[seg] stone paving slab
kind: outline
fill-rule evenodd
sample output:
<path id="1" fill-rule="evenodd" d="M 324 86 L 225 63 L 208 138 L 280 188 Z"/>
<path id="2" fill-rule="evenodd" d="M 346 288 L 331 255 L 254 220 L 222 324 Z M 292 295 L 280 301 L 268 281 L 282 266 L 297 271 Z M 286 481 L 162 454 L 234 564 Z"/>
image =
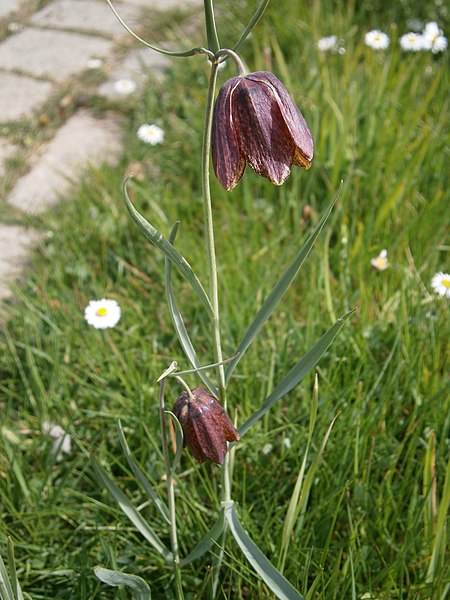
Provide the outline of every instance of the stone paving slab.
<path id="1" fill-rule="evenodd" d="M 79 180 L 82 169 L 90 165 L 115 164 L 120 157 L 122 149 L 122 136 L 121 119 L 117 115 L 109 114 L 102 118 L 96 118 L 89 110 L 81 110 L 66 122 L 51 141 L 42 155 L 28 173 L 20 179 L 8 198 L 8 202 L 15 207 L 30 214 L 37 214 L 42 212 L 59 201 L 62 195 L 67 192 L 74 180 Z"/>
<path id="2" fill-rule="evenodd" d="M 4 18 L 6 17 L 10 14 L 18 10 L 23 1 L 24 0 L 1 0 L 0 5 L 0 18 Z"/>
<path id="3" fill-rule="evenodd" d="M 24 265 L 28 260 L 30 251 L 39 240 L 41 236 L 37 231 L 19 226 L 0 224 L 0 299 L 4 299 L 10 295 L 9 284 L 20 276 Z"/>
<path id="4" fill-rule="evenodd" d="M 13 156 L 18 150 L 16 146 L 11 144 L 6 140 L 0 137 L 0 177 L 3 177 L 6 172 L 5 160 Z"/>
<path id="5" fill-rule="evenodd" d="M 100 38 L 76 33 L 30 28 L 26 28 L 18 33 L 9 37 L 1 44 L 0 61 L 0 69 L 11 70 L 17 70 L 35 77 L 47 77 L 56 81 L 65 79 L 86 67 L 88 61 L 93 58 L 103 58 L 111 54 L 114 42 Z"/>
<path id="6" fill-rule="evenodd" d="M 124 96 L 114 88 L 114 84 L 121 79 L 131 79 L 136 85 L 136 94 L 140 91 L 149 76 L 153 77 L 159 80 L 163 77 L 165 70 L 171 65 L 171 60 L 166 56 L 147 48 L 143 48 L 132 51 L 111 73 L 109 79 L 97 88 L 100 94 L 112 100 L 116 100 Z"/>
<path id="7" fill-rule="evenodd" d="M 28 115 L 49 99 L 53 89 L 51 82 L 38 81 L 29 77 L 0 71 L 0 123 L 4 123 L 12 120 L 17 120 Z"/>
<path id="8" fill-rule="evenodd" d="M 112 37 L 122 37 L 130 35 L 120 23 L 105 0 L 104 2 L 93 0 L 56 0 L 35 14 L 30 20 L 31 24 L 42 27 L 49 27 L 59 29 L 77 30 L 83 32 L 96 32 Z M 140 22 L 141 9 L 137 6 L 129 5 L 118 2 L 113 4 L 121 18 L 134 30 Z"/>

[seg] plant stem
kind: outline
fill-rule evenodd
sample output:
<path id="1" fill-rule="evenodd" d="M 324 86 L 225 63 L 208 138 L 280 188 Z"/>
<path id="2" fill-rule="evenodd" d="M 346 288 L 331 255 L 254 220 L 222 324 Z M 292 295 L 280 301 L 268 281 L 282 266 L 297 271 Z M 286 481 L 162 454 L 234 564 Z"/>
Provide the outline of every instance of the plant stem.
<path id="1" fill-rule="evenodd" d="M 177 534 L 175 503 L 174 485 L 170 459 L 166 425 L 164 395 L 165 377 L 160 384 L 160 425 L 165 468 L 166 482 L 166 486 L 168 497 L 168 502 L 170 526 L 170 532 L 171 546 L 173 557 L 173 563 L 177 600 L 184 600 L 181 575 Z"/>
<path id="2" fill-rule="evenodd" d="M 212 63 L 205 114 L 205 121 L 202 154 L 202 183 L 206 239 L 210 285 L 210 299 L 213 313 L 211 321 L 213 338 L 214 356 L 215 363 L 219 363 L 216 370 L 218 382 L 219 398 L 225 410 L 227 409 L 225 371 L 222 363 L 223 359 L 221 344 L 218 292 L 217 269 L 215 250 L 213 219 L 210 186 L 210 163 L 211 141 L 214 98 L 218 68 L 217 56 L 216 61 Z M 221 470 L 222 480 L 222 501 L 229 502 L 231 498 L 230 467 L 228 452 Z M 222 547 L 217 560 L 213 582 L 213 597 L 216 594 L 221 566 L 224 554 L 223 547 L 225 543 L 226 531 L 225 527 L 222 538 Z"/>

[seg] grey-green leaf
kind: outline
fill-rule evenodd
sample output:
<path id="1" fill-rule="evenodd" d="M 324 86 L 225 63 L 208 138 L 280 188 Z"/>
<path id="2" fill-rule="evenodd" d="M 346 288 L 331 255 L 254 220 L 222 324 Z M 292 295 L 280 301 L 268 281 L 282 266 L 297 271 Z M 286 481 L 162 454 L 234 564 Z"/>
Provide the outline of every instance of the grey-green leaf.
<path id="1" fill-rule="evenodd" d="M 194 290 L 210 316 L 212 314 L 212 309 L 210 301 L 201 283 L 184 257 L 165 239 L 163 235 L 144 218 L 135 208 L 129 199 L 126 187 L 127 180 L 124 181 L 124 190 L 126 205 L 131 216 L 141 231 L 153 245 L 160 249 L 163 253 L 178 269 L 181 273 L 188 281 Z"/>
<path id="2" fill-rule="evenodd" d="M 119 437 L 119 440 L 128 463 L 135 476 L 141 484 L 144 490 L 148 496 L 153 502 L 163 516 L 167 523 L 170 523 L 168 507 L 160 498 L 151 485 L 147 477 L 136 464 L 130 451 L 126 440 L 120 420 L 118 420 L 117 425 Z"/>
<path id="3" fill-rule="evenodd" d="M 349 311 L 336 321 L 336 322 L 296 364 L 288 373 L 262 404 L 261 408 L 254 413 L 238 430 L 241 437 L 247 432 L 249 428 L 265 414 L 277 401 L 294 388 L 313 367 L 317 364 L 349 317 L 354 314 L 355 309 Z"/>
<path id="4" fill-rule="evenodd" d="M 330 205 L 325 211 L 314 229 L 303 246 L 283 273 L 259 310 L 255 318 L 246 331 L 242 340 L 236 351 L 236 358 L 226 367 L 225 380 L 229 380 L 234 369 L 261 329 L 273 313 L 278 304 L 289 288 L 310 252 L 314 244 L 341 192 L 342 183 L 335 197 Z"/>
<path id="5" fill-rule="evenodd" d="M 97 566 L 98 567 L 94 567 L 94 572 L 97 578 L 104 583 L 108 584 L 109 586 L 116 587 L 120 585 L 123 585 L 133 590 L 133 596 L 134 600 L 151 600 L 151 590 L 147 583 L 140 577 L 123 573 L 118 571 L 108 569 Z"/>
<path id="6" fill-rule="evenodd" d="M 165 263 L 165 282 L 167 301 L 169 310 L 179 341 L 186 356 L 195 369 L 199 369 L 201 366 L 190 338 L 185 326 L 182 316 L 178 308 L 171 283 L 171 261 L 166 256 Z M 217 389 L 207 376 L 204 370 L 199 370 L 198 374 L 212 394 L 217 395 Z M 179 226 L 179 221 L 173 227 L 169 236 L 169 243 L 173 245 L 176 237 Z"/>
<path id="7" fill-rule="evenodd" d="M 207 552 L 212 545 L 218 540 L 222 533 L 225 525 L 225 519 L 224 510 L 220 510 L 217 521 L 212 527 L 202 538 L 190 553 L 185 558 L 180 561 L 180 566 L 183 567 L 197 559 Z"/>
<path id="8" fill-rule="evenodd" d="M 272 564 L 261 551 L 244 530 L 240 522 L 236 511 L 234 505 L 226 508 L 226 518 L 233 535 L 242 552 L 258 574 L 266 584 L 276 595 L 281 600 L 304 600 L 304 598 Z"/>
<path id="9" fill-rule="evenodd" d="M 235 52 L 242 44 L 256 25 L 264 13 L 268 5 L 270 0 L 261 0 L 261 1 L 252 17 L 244 31 L 238 41 L 233 48 Z"/>
<path id="10" fill-rule="evenodd" d="M 143 536 L 159 553 L 169 563 L 173 562 L 173 555 L 160 539 L 154 531 L 137 510 L 128 498 L 116 485 L 109 477 L 106 472 L 96 460 L 92 456 L 91 460 L 95 471 L 100 481 L 106 488 L 116 501 L 124 513 Z"/>

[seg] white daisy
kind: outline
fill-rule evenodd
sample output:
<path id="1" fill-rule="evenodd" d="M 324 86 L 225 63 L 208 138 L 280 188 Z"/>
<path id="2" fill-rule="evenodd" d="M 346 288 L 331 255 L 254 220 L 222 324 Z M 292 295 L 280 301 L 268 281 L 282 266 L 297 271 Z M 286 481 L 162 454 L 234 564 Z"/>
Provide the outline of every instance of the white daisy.
<path id="1" fill-rule="evenodd" d="M 84 318 L 90 326 L 91 325 L 97 329 L 105 329 L 114 327 L 120 319 L 121 315 L 121 309 L 116 300 L 102 299 L 100 300 L 91 300 L 85 310 Z"/>
<path id="2" fill-rule="evenodd" d="M 63 458 L 63 454 L 71 455 L 71 436 L 65 432 L 63 428 L 58 425 L 55 425 L 45 421 L 42 425 L 42 432 L 47 435 L 55 439 L 54 440 L 51 452 L 57 462 L 60 462 Z"/>
<path id="3" fill-rule="evenodd" d="M 164 140 L 164 131 L 159 127 L 153 124 L 142 124 L 137 131 L 137 135 L 139 139 L 148 144 L 153 145 L 161 144 Z"/>
<path id="4" fill-rule="evenodd" d="M 437 53 L 442 52 L 447 49 L 448 43 L 447 38 L 443 36 L 443 31 L 439 27 L 436 22 L 428 22 L 423 31 L 423 37 L 429 45 L 429 49 L 431 49 L 433 53 Z"/>
<path id="5" fill-rule="evenodd" d="M 317 45 L 318 49 L 323 52 L 332 51 L 334 52 L 337 51 L 337 44 L 338 40 L 336 35 L 333 35 L 325 37 L 319 39 Z"/>
<path id="6" fill-rule="evenodd" d="M 434 275 L 431 281 L 431 286 L 436 294 L 441 295 L 439 296 L 450 298 L 450 274 L 441 272 Z"/>
<path id="7" fill-rule="evenodd" d="M 416 52 L 424 50 L 430 49 L 431 45 L 429 41 L 428 41 L 421 35 L 413 32 L 409 32 L 401 37 L 399 42 L 403 50 L 408 51 Z"/>
<path id="8" fill-rule="evenodd" d="M 371 259 L 371 265 L 378 271 L 383 271 L 387 269 L 390 265 L 389 262 L 387 255 L 387 250 L 383 249 L 378 256 L 375 257 Z"/>
<path id="9" fill-rule="evenodd" d="M 132 94 L 136 89 L 136 84 L 133 80 L 124 78 L 119 80 L 115 81 L 114 85 L 114 89 L 118 94 L 125 95 Z"/>
<path id="10" fill-rule="evenodd" d="M 269 443 L 268 443 L 264 445 L 262 449 L 262 453 L 265 455 L 268 455 L 273 449 L 273 445 Z"/>
<path id="11" fill-rule="evenodd" d="M 390 40 L 388 35 L 378 30 L 371 30 L 365 34 L 365 44 L 375 50 L 381 50 L 389 48 Z"/>

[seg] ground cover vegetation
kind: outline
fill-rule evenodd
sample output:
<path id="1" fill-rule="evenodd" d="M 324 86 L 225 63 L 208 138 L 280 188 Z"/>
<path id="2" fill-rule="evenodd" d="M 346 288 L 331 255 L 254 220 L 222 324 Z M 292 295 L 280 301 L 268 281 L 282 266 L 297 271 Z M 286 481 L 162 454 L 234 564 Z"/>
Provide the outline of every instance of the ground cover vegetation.
<path id="1" fill-rule="evenodd" d="M 281 79 L 301 109 L 315 138 L 315 156 L 309 173 L 294 169 L 286 184 L 278 189 L 248 170 L 232 194 L 213 182 L 224 352 L 231 356 L 251 318 L 343 182 L 341 197 L 304 267 L 256 343 L 248 350 L 229 389 L 231 417 L 243 423 L 295 361 L 349 307 L 358 309 L 318 365 L 317 416 L 306 468 L 312 466 L 331 421 L 338 415 L 319 465 L 299 502 L 299 513 L 287 544 L 283 537 L 286 515 L 307 445 L 313 393 L 314 372 L 272 410 L 237 447 L 234 463 L 234 495 L 246 528 L 263 551 L 306 598 L 444 599 L 450 584 L 444 523 L 449 501 L 448 298 L 435 295 L 430 283 L 434 273 L 448 269 L 449 146 L 448 54 L 404 52 L 397 42 L 412 18 L 436 21 L 446 31 L 444 8 L 436 3 L 343 3 L 275 1 L 240 54 L 254 70 L 271 70 Z M 203 57 L 175 61 L 163 84 L 151 82 L 141 103 L 132 104 L 127 115 L 129 136 L 121 166 L 91 171 L 59 208 L 35 220 L 47 237 L 24 284 L 18 288 L 0 339 L 1 436 L 0 441 L 0 551 L 5 557 L 7 535 L 13 538 L 21 587 L 35 599 L 128 598 L 127 592 L 102 585 L 92 573 L 96 563 L 142 576 L 151 586 L 154 598 L 165 598 L 171 574 L 97 481 L 88 455 L 107 460 L 116 481 L 163 537 L 166 525 L 134 480 L 119 445 L 115 421 L 120 417 L 131 449 L 158 489 L 164 462 L 158 437 L 158 377 L 172 360 L 184 361 L 164 301 L 164 259 L 143 239 L 125 209 L 120 186 L 125 172 L 133 171 L 132 200 L 166 236 L 176 219 L 182 221 L 176 246 L 205 280 L 200 172 L 201 132 L 208 67 Z M 207 462 L 199 467 L 185 452 L 176 488 L 182 555 L 188 552 L 212 523 L 217 510 L 218 467 Z M 218 598 L 263 599 L 272 595 L 250 570 L 230 538 Z M 210 362 L 207 323 L 187 284 L 175 278 L 176 296 L 204 364 Z M 114 329 L 95 331 L 82 317 L 90 299 L 106 297 L 118 301 L 123 317 Z M 185 597 L 207 598 L 210 555 L 184 568 Z M 57 461 L 43 423 L 57 423 L 73 437 L 71 453 Z M 147 146 L 135 134 L 141 123 L 154 123 L 164 130 L 163 144 Z M 245 19 L 240 2 L 234 2 L 232 16 L 218 12 L 232 41 Z M 378 51 L 364 44 L 364 34 L 374 27 L 390 35 L 390 47 Z M 336 34 L 345 52 L 320 52 L 317 46 L 320 37 Z M 386 248 L 390 267 L 378 271 L 370 261 Z M 221 82 L 236 74 L 229 64 L 220 75 Z"/>

